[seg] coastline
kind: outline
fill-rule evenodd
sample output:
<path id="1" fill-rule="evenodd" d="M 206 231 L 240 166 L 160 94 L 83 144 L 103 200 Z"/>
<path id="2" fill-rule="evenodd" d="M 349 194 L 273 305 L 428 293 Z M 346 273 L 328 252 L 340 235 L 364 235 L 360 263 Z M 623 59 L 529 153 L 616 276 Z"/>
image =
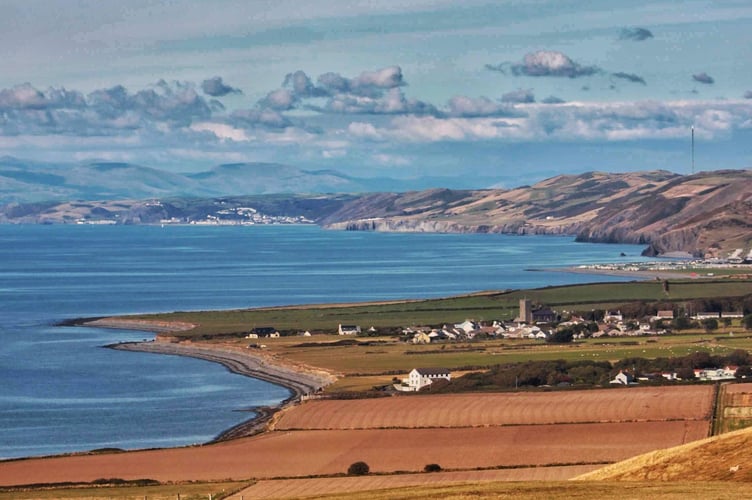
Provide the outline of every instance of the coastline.
<path id="1" fill-rule="evenodd" d="M 189 341 L 177 342 L 158 338 L 150 341 L 126 342 L 107 345 L 103 347 L 117 350 L 189 357 L 219 363 L 233 373 L 264 381 L 284 387 L 290 391 L 290 396 L 276 405 L 249 408 L 255 416 L 221 432 L 206 444 L 255 435 L 264 431 L 268 423 L 278 411 L 298 403 L 304 396 L 315 393 L 336 380 L 335 376 L 321 370 L 309 369 L 280 361 L 272 356 L 260 352 L 226 346 L 199 344 Z M 176 331 L 186 331 L 196 326 L 189 323 L 161 322 L 120 318 L 99 318 L 92 320 L 76 319 L 75 324 L 90 327 L 134 330 L 165 334 Z"/>
<path id="2" fill-rule="evenodd" d="M 631 277 L 637 280 L 674 279 L 693 279 L 698 277 L 693 276 L 689 273 L 685 273 L 673 271 L 659 271 L 641 270 L 637 271 L 627 270 L 582 268 L 580 267 L 570 266 L 559 268 L 531 268 L 526 270 L 532 271 L 549 272 L 562 272 L 578 274 L 586 274 L 596 276 L 608 276 Z"/>

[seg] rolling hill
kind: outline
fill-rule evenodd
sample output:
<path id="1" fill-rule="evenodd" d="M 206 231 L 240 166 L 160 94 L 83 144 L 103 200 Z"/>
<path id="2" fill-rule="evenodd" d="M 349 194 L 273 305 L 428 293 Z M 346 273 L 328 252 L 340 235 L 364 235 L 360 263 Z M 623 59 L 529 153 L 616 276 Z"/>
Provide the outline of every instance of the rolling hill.
<path id="1" fill-rule="evenodd" d="M 687 176 L 664 171 L 621 173 L 592 172 L 557 176 L 532 185 L 509 189 L 456 190 L 443 188 L 416 191 L 363 193 L 368 183 L 330 171 L 309 172 L 277 164 L 228 164 L 201 173 L 188 175 L 164 175 L 161 171 L 126 164 L 96 163 L 61 170 L 50 167 L 23 171 L 7 161 L 0 171 L 0 192 L 43 184 L 47 194 L 54 191 L 62 201 L 12 202 L 0 207 L 0 223 L 61 223 L 105 219 L 119 223 L 158 223 L 167 219 L 179 223 L 219 218 L 232 223 L 228 212 L 245 206 L 276 217 L 301 217 L 329 229 L 410 232 L 444 232 L 571 235 L 584 242 L 616 242 L 646 245 L 646 255 L 665 255 L 674 252 L 709 257 L 726 257 L 738 248 L 744 258 L 752 248 L 752 170 L 730 170 L 703 172 Z M 68 200 L 91 200 L 94 192 L 104 195 L 96 201 L 72 203 Z M 32 197 L 41 197 L 42 192 L 33 191 Z M 345 194 L 317 194 L 326 191 Z M 385 179 L 371 181 L 389 184 Z"/>
<path id="2" fill-rule="evenodd" d="M 579 481 L 724 481 L 752 482 L 752 427 L 671 448 L 655 451 L 613 464 L 573 479 Z"/>

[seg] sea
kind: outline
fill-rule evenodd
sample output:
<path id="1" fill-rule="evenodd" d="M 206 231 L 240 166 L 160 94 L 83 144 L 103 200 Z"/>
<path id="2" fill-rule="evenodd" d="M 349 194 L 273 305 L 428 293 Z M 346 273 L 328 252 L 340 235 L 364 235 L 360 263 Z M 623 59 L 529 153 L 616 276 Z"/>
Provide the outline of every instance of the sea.
<path id="1" fill-rule="evenodd" d="M 196 359 L 107 349 L 107 344 L 154 338 L 151 333 L 57 325 L 64 320 L 108 315 L 186 310 L 215 310 L 279 305 L 442 297 L 471 292 L 630 279 L 555 271 L 550 269 L 591 263 L 640 261 L 642 247 L 633 245 L 577 243 L 572 237 L 330 231 L 312 225 L 196 226 L 0 225 L 0 459 L 76 452 L 108 448 L 130 449 L 180 446 L 209 441 L 224 430 L 253 416 L 253 407 L 275 404 L 291 395 L 284 387 L 231 373 L 218 364 Z"/>

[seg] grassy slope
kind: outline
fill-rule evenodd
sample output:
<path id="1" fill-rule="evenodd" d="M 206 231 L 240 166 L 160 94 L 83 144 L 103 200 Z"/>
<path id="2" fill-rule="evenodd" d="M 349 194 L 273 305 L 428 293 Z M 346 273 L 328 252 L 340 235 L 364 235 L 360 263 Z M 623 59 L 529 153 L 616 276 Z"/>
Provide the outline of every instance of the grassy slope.
<path id="1" fill-rule="evenodd" d="M 482 498 L 497 499 L 532 500 L 560 500 L 606 498 L 642 498 L 654 500 L 686 500 L 690 498 L 711 498 L 721 500 L 737 500 L 741 498 L 749 498 L 752 494 L 752 485 L 739 483 L 730 485 L 722 482 L 710 483 L 617 483 L 589 483 L 539 482 L 531 483 L 494 482 L 475 484 L 408 488 L 322 496 L 317 498 L 333 500 L 399 500 L 403 499 L 422 500 L 432 500 L 438 498 L 453 500 L 461 500 Z"/>
<path id="2" fill-rule="evenodd" d="M 606 481 L 637 481 L 650 480 L 673 481 L 734 481 L 752 483 L 752 427 L 675 447 L 649 453 L 611 465 L 579 477 L 578 480 L 587 481 L 599 480 Z M 739 465 L 738 471 L 731 469 Z"/>

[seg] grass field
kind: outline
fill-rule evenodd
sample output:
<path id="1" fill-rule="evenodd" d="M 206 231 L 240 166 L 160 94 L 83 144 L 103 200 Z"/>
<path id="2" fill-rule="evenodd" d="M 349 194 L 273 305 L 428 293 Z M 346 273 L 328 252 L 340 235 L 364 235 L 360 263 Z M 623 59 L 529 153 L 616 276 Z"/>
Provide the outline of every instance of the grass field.
<path id="1" fill-rule="evenodd" d="M 104 500 L 118 499 L 131 500 L 174 500 L 178 497 L 182 500 L 189 500 L 208 499 L 210 494 L 212 499 L 219 500 L 230 498 L 240 498 L 234 494 L 249 486 L 249 481 L 243 482 L 223 482 L 168 484 L 151 486 L 63 487 L 34 488 L 29 490 L 15 489 L 0 489 L 0 500 L 66 500 L 71 499 Z"/>
<path id="2" fill-rule="evenodd" d="M 520 298 L 527 298 L 560 310 L 574 310 L 611 309 L 633 301 L 670 301 L 679 302 L 691 299 L 746 296 L 752 294 L 752 279 L 682 280 L 670 281 L 670 294 L 664 293 L 661 281 L 639 281 L 620 283 L 599 283 L 502 292 L 486 292 L 450 298 L 359 304 L 328 304 L 222 311 L 180 312 L 134 316 L 146 320 L 190 322 L 198 326 L 193 330 L 174 334 L 185 338 L 248 333 L 253 327 L 272 326 L 281 331 L 300 332 L 307 330 L 314 332 L 336 332 L 338 324 L 358 324 L 364 327 L 393 328 L 415 325 L 437 325 L 462 321 L 470 317 L 483 322 L 495 319 L 510 320 L 517 316 Z"/>
<path id="3" fill-rule="evenodd" d="M 312 337 L 285 337 L 263 340 L 268 352 L 283 359 L 330 370 L 347 376 L 348 381 L 340 381 L 328 390 L 370 389 L 374 386 L 390 383 L 393 376 L 404 377 L 412 368 L 438 366 L 454 370 L 467 368 L 480 369 L 499 364 L 535 360 L 579 360 L 614 361 L 628 357 L 642 357 L 649 358 L 682 356 L 703 350 L 712 354 L 728 354 L 737 349 L 752 350 L 752 333 L 742 334 L 737 326 L 706 333 L 697 333 L 644 337 L 586 339 L 568 344 L 553 344 L 540 341 L 505 339 L 439 344 L 416 345 L 404 343 L 392 337 L 360 339 L 352 345 L 340 344 L 342 337 L 334 335 L 316 335 Z M 245 346 L 250 341 L 224 339 L 220 343 L 238 346 Z M 361 382 L 351 379 L 362 376 Z M 736 331 L 735 336 L 729 336 L 730 331 Z"/>

